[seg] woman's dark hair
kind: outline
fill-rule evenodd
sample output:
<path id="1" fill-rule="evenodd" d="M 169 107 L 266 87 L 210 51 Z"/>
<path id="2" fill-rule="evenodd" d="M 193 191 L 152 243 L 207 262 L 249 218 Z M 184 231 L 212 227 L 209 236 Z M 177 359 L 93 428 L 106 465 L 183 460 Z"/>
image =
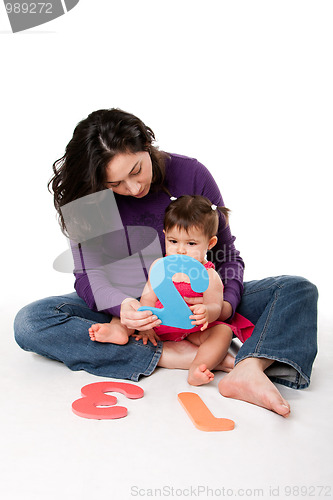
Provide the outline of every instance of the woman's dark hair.
<path id="1" fill-rule="evenodd" d="M 49 191 L 51 186 L 54 196 L 54 204 L 59 216 L 59 220 L 62 231 L 66 232 L 66 225 L 60 209 L 63 205 L 90 194 L 105 189 L 106 173 L 106 167 L 115 155 L 122 153 L 136 153 L 142 151 L 149 152 L 152 162 L 152 169 L 153 173 L 151 189 L 157 190 L 162 189 L 169 193 L 164 186 L 165 172 L 164 164 L 167 154 L 160 151 L 153 144 L 155 137 L 153 131 L 138 118 L 132 114 L 114 108 L 98 110 L 92 113 L 85 119 L 79 122 L 74 131 L 73 136 L 67 146 L 63 157 L 54 162 L 53 167 L 54 174 L 48 184 Z"/>
<path id="2" fill-rule="evenodd" d="M 228 215 L 230 210 L 222 206 L 217 207 L 206 197 L 198 195 L 183 195 L 170 203 L 165 212 L 164 224 L 164 228 L 166 231 L 170 230 L 174 227 L 188 231 L 191 227 L 195 227 L 203 231 L 203 232 L 209 239 L 217 234 L 219 223 L 219 212 L 223 215 L 226 226 L 228 223 Z"/>

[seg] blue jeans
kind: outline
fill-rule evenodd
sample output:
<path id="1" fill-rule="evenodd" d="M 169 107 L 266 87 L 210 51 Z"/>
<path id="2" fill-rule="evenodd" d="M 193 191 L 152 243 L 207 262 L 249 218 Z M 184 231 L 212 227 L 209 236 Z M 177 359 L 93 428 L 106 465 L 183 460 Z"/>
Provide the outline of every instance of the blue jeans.
<path id="1" fill-rule="evenodd" d="M 95 375 L 137 381 L 141 375 L 149 376 L 156 367 L 162 352 L 163 342 L 154 347 L 149 341 L 147 346 L 131 337 L 127 345 L 118 345 L 91 341 L 87 329 L 94 323 L 110 322 L 111 317 L 104 313 L 92 311 L 75 292 L 67 295 L 45 298 L 26 306 L 18 312 L 14 322 L 15 339 L 21 348 L 62 362 L 73 370 L 84 370 Z M 317 352 L 316 332 L 317 328 L 317 288 L 306 279 L 292 276 L 282 276 L 244 283 L 244 292 L 238 312 L 248 318 L 255 326 L 252 336 L 242 345 L 236 357 L 236 363 L 248 357 L 260 357 L 276 360 L 265 372 L 274 381 L 295 388 L 303 388 L 309 386 L 312 365 Z"/>

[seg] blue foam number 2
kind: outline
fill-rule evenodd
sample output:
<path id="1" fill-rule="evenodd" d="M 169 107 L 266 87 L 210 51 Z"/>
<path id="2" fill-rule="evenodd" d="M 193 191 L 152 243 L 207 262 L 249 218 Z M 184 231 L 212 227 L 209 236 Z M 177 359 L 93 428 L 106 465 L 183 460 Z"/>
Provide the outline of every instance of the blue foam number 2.
<path id="1" fill-rule="evenodd" d="M 177 273 L 183 273 L 189 276 L 192 290 L 198 293 L 202 293 L 207 290 L 209 283 L 209 277 L 206 269 L 200 262 L 193 258 L 185 255 L 173 255 L 162 258 L 155 263 L 150 272 L 150 283 L 156 295 L 164 307 L 162 309 L 154 307 L 142 306 L 137 311 L 151 310 L 162 322 L 162 324 L 181 329 L 190 329 L 194 327 L 189 318 L 192 312 L 178 291 L 173 284 L 172 277 Z"/>

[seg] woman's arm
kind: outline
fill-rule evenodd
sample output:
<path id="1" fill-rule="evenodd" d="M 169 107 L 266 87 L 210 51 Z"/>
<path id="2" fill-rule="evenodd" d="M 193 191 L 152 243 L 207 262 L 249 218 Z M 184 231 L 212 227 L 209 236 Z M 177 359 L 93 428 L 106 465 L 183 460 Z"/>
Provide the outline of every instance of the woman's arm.
<path id="1" fill-rule="evenodd" d="M 150 311 L 146 311 L 138 312 L 137 310 L 141 305 L 137 298 L 130 297 L 112 283 L 103 266 L 100 249 L 96 251 L 84 249 L 79 245 L 71 244 L 75 268 L 74 272 L 76 279 L 74 286 L 78 294 L 87 304 L 90 309 L 97 311 L 103 311 L 113 316 L 120 317 L 122 323 L 130 329 L 143 330 L 147 330 L 159 325 L 160 323 L 156 316 Z M 135 291 L 139 297 L 143 286 Z"/>
<path id="2" fill-rule="evenodd" d="M 244 263 L 239 251 L 235 247 L 234 242 L 236 238 L 232 235 L 229 224 L 225 226 L 223 216 L 219 213 L 220 221 L 217 237 L 218 238 L 217 244 L 208 253 L 208 258 L 215 264 L 215 268 L 223 283 L 224 287 L 224 303 L 220 319 L 225 320 L 232 317 L 237 307 L 240 302 L 243 291 L 243 283 Z M 225 206 L 221 193 L 213 177 L 206 167 L 198 162 L 197 167 L 197 179 L 198 193 L 210 199 L 216 206 Z"/>

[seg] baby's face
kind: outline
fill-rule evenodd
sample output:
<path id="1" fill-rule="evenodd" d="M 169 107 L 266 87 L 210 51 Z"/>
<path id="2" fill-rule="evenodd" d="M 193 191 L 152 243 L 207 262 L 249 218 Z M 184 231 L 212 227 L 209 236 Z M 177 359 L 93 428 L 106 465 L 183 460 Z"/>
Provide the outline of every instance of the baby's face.
<path id="1" fill-rule="evenodd" d="M 207 250 L 214 246 L 216 239 L 215 237 L 210 239 L 200 230 L 194 227 L 189 228 L 188 232 L 183 229 L 174 227 L 165 232 L 165 236 L 166 256 L 173 255 L 187 255 L 197 260 L 203 264 L 205 261 Z"/>

